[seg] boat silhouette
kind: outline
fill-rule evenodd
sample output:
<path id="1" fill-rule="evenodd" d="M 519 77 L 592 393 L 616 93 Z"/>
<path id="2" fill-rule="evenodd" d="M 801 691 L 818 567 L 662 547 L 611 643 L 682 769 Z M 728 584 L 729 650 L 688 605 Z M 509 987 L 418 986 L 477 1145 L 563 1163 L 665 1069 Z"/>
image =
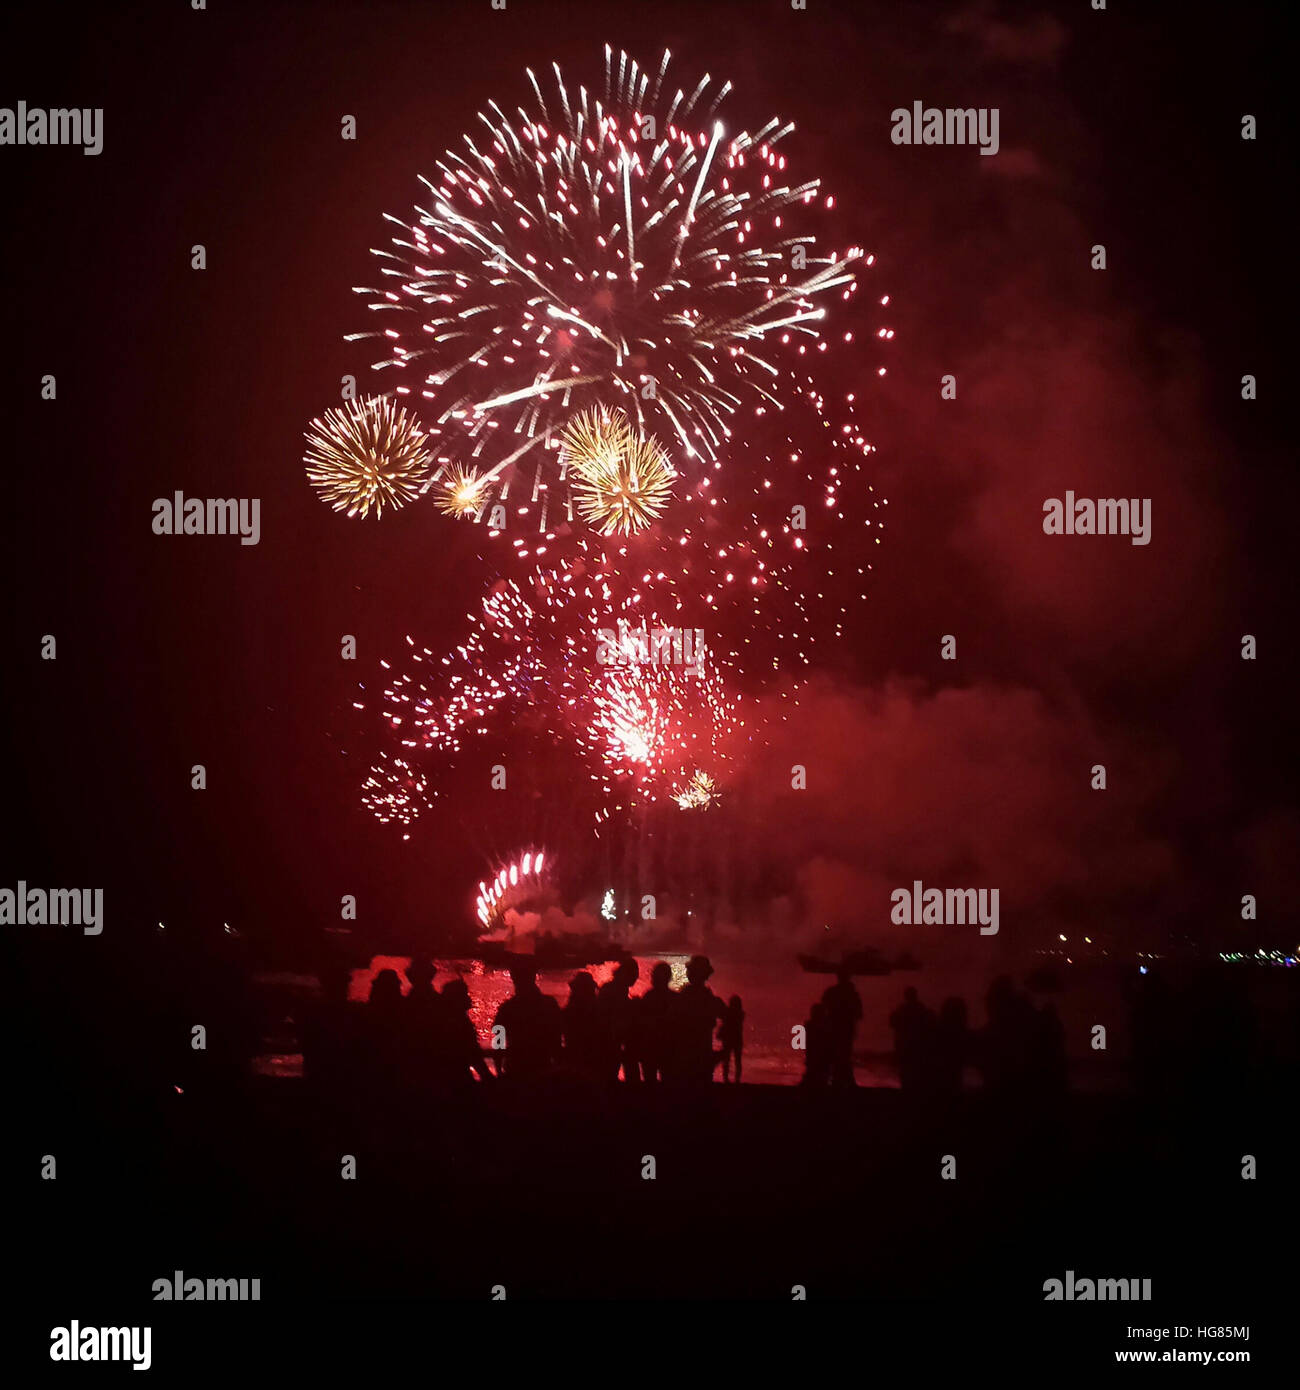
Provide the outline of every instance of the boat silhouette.
<path id="1" fill-rule="evenodd" d="M 921 964 L 909 955 L 900 956 L 897 962 L 891 962 L 879 951 L 873 948 L 864 948 L 845 953 L 838 961 L 810 954 L 800 954 L 797 958 L 802 969 L 809 973 L 835 974 L 844 971 L 852 975 L 873 976 L 882 976 L 890 974 L 896 969 L 919 969 Z"/>

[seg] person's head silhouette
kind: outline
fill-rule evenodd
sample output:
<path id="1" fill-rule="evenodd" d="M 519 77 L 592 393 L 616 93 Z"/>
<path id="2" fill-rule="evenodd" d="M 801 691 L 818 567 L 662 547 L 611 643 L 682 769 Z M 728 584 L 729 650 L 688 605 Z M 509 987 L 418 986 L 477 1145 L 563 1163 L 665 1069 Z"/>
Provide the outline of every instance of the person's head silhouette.
<path id="1" fill-rule="evenodd" d="M 444 985 L 439 996 L 459 1012 L 468 1012 L 472 1005 L 469 989 L 463 978 L 457 976 Z"/>
<path id="2" fill-rule="evenodd" d="M 595 980 L 587 971 L 582 971 L 575 974 L 569 982 L 569 995 L 570 1001 L 587 1001 L 594 997 L 597 991 Z"/>
<path id="3" fill-rule="evenodd" d="M 368 1002 L 381 1008 L 390 1006 L 401 998 L 401 986 L 399 974 L 390 968 L 379 971 L 373 980 Z"/>
<path id="4" fill-rule="evenodd" d="M 419 991 L 430 984 L 436 976 L 436 969 L 432 962 L 425 958 L 417 956 L 412 958 L 405 972 L 413 990 Z"/>
<path id="5" fill-rule="evenodd" d="M 509 973 L 516 994 L 536 989 L 537 968 L 534 962 L 523 960 L 517 960 L 511 964 Z"/>
<path id="6" fill-rule="evenodd" d="M 692 984 L 703 984 L 711 977 L 713 970 L 711 963 L 707 956 L 699 954 L 692 956 L 686 966 L 687 981 Z"/>

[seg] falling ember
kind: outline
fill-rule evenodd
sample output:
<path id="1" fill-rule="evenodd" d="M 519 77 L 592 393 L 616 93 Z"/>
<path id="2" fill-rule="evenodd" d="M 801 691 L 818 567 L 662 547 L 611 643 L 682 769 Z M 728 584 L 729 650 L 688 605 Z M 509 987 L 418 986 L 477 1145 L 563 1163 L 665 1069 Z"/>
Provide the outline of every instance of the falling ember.
<path id="1" fill-rule="evenodd" d="M 622 411 L 600 410 L 581 413 L 566 427 L 561 438 L 560 460 L 568 475 L 581 518 L 605 536 L 633 534 L 646 528 L 661 514 L 671 499 L 677 472 L 655 439 L 638 435 Z"/>
<path id="2" fill-rule="evenodd" d="M 427 478 L 430 458 L 424 433 L 404 409 L 385 397 L 372 397 L 326 411 L 323 417 L 313 420 L 305 435 L 308 444 L 304 459 L 309 481 L 334 510 L 351 516 L 381 515 L 385 504 L 397 509 L 420 494 Z"/>
<path id="3" fill-rule="evenodd" d="M 416 821 L 427 806 L 428 786 L 424 775 L 412 767 L 404 758 L 382 755 L 380 761 L 371 768 L 362 786 L 361 802 L 381 824 L 395 823 L 407 827 Z"/>

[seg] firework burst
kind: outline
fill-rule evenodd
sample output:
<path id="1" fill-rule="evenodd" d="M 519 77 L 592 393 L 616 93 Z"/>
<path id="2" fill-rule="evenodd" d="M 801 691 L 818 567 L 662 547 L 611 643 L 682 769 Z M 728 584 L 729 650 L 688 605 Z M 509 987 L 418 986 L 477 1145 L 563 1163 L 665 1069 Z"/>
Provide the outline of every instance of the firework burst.
<path id="1" fill-rule="evenodd" d="M 376 331 L 351 336 L 382 341 L 385 352 L 373 366 L 416 378 L 395 388 L 428 401 L 439 442 L 438 468 L 468 467 L 504 502 L 512 486 L 524 488 L 545 532 L 550 489 L 557 486 L 558 435 L 575 415 L 588 409 L 624 408 L 641 436 L 676 439 L 684 458 L 718 463 L 745 400 L 781 405 L 778 353 L 815 346 L 828 295 L 852 295 L 859 250 L 833 251 L 818 236 L 817 215 L 833 205 L 814 180 L 794 182 L 778 145 L 793 127 L 774 118 L 755 131 L 727 135 L 716 114 L 731 85 L 702 80 L 689 95 L 666 84 L 667 52 L 654 75 L 607 47 L 604 95 L 568 87 L 557 66 L 551 95 L 529 71 L 534 104 L 511 119 L 491 102 L 476 132 L 442 157 L 411 222 L 389 217 L 396 228 L 391 248 L 375 250 L 387 284 L 358 290 L 383 319 Z M 574 501 L 560 491 L 570 521 Z"/>
<path id="2" fill-rule="evenodd" d="M 444 514 L 458 518 L 470 516 L 477 517 L 482 510 L 488 488 L 480 474 L 459 465 L 454 465 L 439 481 L 436 496 L 437 505 Z"/>
<path id="3" fill-rule="evenodd" d="M 581 518 L 605 536 L 634 534 L 650 525 L 669 503 L 677 473 L 656 440 L 639 436 L 621 411 L 594 410 L 576 416 L 561 435 L 560 465 L 569 475 Z"/>
<path id="4" fill-rule="evenodd" d="M 428 477 L 430 458 L 424 433 L 404 408 L 385 397 L 373 397 L 328 410 L 322 418 L 314 419 L 305 434 L 307 448 L 304 460 L 309 481 L 334 510 L 354 516 L 381 515 L 385 504 L 397 509 L 420 494 Z"/>
<path id="5" fill-rule="evenodd" d="M 716 783 L 710 775 L 698 769 L 689 781 L 674 792 L 674 798 L 681 809 L 704 809 L 715 804 L 718 798 Z"/>
<path id="6" fill-rule="evenodd" d="M 548 874 L 550 867 L 545 850 L 529 850 L 518 859 L 503 865 L 489 880 L 479 881 L 475 903 L 475 915 L 481 927 L 488 930 L 501 927 L 508 909 L 518 908 L 543 891 L 549 883 Z"/>
<path id="7" fill-rule="evenodd" d="M 426 809 L 429 789 L 427 779 L 404 758 L 381 754 L 380 760 L 370 770 L 362 786 L 361 802 L 381 824 L 395 823 L 403 827 L 411 826 Z"/>
<path id="8" fill-rule="evenodd" d="M 408 639 L 409 659 L 397 669 L 382 661 L 386 676 L 377 696 L 355 702 L 358 709 L 375 709 L 406 760 L 455 760 L 471 738 L 528 734 L 569 754 L 588 774 L 604 807 L 637 805 L 666 797 L 703 762 L 726 762 L 726 746 L 745 728 L 736 697 L 729 693 L 722 671 L 702 645 L 692 644 L 688 665 L 676 660 L 672 642 L 650 643 L 650 635 L 674 631 L 649 610 L 638 589 L 615 590 L 615 575 L 576 565 L 538 573 L 527 583 L 501 582 L 483 600 L 465 640 L 442 657 Z"/>
<path id="9" fill-rule="evenodd" d="M 679 666 L 638 663 L 607 670 L 590 685 L 586 722 L 574 730 L 579 743 L 595 758 L 594 778 L 606 799 L 614 795 L 630 806 L 671 796 L 703 756 L 726 761 L 731 736 L 740 725 L 736 700 L 728 693 L 720 673 L 701 652 L 701 665 L 689 670 Z"/>

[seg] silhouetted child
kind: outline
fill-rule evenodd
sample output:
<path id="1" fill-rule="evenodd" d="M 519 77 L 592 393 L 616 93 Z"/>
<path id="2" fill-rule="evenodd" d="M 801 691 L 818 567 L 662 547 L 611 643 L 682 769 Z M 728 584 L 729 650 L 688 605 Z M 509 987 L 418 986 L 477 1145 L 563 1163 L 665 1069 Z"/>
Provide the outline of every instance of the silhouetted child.
<path id="1" fill-rule="evenodd" d="M 730 1064 L 733 1058 L 735 1066 L 735 1083 L 740 1084 L 742 1077 L 743 1031 L 745 1016 L 741 998 L 734 994 L 729 1000 L 717 1032 L 717 1039 L 721 1046 L 720 1057 L 724 1084 L 729 1081 Z"/>

